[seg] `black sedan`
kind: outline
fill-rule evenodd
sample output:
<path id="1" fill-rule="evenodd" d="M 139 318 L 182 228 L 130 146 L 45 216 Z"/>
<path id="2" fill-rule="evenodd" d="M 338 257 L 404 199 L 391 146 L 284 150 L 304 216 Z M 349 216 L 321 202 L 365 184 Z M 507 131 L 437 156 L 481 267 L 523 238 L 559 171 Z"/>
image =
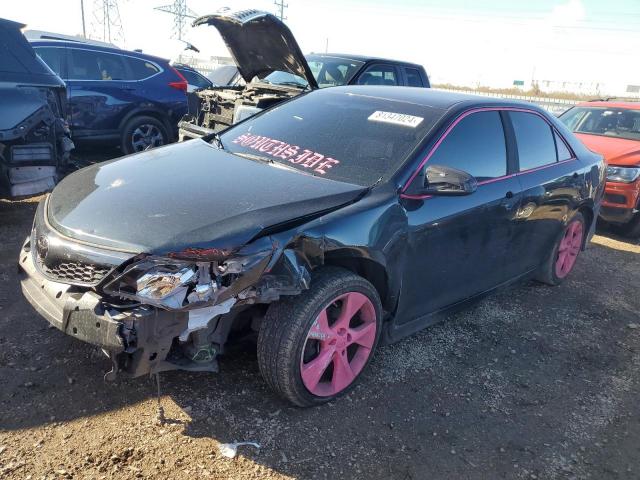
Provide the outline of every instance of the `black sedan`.
<path id="1" fill-rule="evenodd" d="M 106 350 L 113 362 L 112 378 L 118 372 L 135 376 L 173 369 L 217 371 L 217 358 L 231 342 L 257 336 L 258 365 L 269 386 L 296 405 L 307 406 L 327 401 L 351 388 L 380 344 L 396 341 L 439 320 L 445 313 L 515 281 L 531 277 L 555 286 L 567 277 L 594 230 L 603 193 L 605 169 L 602 158 L 586 149 L 558 120 L 533 105 L 404 87 L 339 87 L 310 92 L 265 111 L 214 136 L 160 148 L 83 169 L 64 179 L 38 207 L 31 237 L 25 243 L 19 259 L 23 292 L 32 304 L 54 327 Z"/>

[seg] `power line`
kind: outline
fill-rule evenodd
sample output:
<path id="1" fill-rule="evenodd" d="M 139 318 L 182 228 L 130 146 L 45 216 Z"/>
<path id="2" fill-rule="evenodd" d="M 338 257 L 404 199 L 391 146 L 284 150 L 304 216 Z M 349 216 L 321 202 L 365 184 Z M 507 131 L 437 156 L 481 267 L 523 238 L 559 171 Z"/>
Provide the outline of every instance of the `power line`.
<path id="1" fill-rule="evenodd" d="M 120 15 L 119 10 L 118 0 L 94 0 L 93 9 L 93 19 L 91 27 L 91 38 L 98 39 L 106 42 L 113 43 L 119 42 L 124 43 L 125 39 L 124 32 Z"/>
<path id="2" fill-rule="evenodd" d="M 153 8 L 156 10 L 171 14 L 174 16 L 174 23 L 172 37 L 182 41 L 187 22 L 186 18 L 197 18 L 197 14 L 186 5 L 186 0 L 175 0 L 172 5 L 167 5 Z"/>

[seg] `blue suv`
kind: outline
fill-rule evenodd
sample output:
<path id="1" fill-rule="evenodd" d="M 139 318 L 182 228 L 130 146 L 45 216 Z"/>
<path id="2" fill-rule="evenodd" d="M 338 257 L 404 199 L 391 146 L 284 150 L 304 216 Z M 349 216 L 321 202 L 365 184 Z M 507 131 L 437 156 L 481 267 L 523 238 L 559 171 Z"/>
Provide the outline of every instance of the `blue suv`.
<path id="1" fill-rule="evenodd" d="M 184 77 L 163 59 L 145 54 L 89 43 L 67 40 L 52 39 L 48 40 L 31 40 L 31 45 L 37 53 L 66 83 L 68 95 L 68 119 L 74 141 L 78 143 L 99 141 L 119 146 L 127 154 L 166 144 L 177 140 L 177 123 L 187 111 L 187 83 Z"/>

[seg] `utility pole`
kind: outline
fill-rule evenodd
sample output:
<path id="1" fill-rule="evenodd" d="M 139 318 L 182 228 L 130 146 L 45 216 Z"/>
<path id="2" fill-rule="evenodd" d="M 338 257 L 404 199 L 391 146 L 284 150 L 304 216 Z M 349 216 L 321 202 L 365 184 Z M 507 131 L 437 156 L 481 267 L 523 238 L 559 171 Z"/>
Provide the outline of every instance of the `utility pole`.
<path id="1" fill-rule="evenodd" d="M 83 32 L 83 36 L 86 40 L 86 32 L 85 21 L 84 4 L 84 0 L 80 0 L 81 8 L 82 26 Z"/>
<path id="2" fill-rule="evenodd" d="M 176 0 L 170 5 L 156 7 L 153 9 L 174 15 L 174 25 L 172 35 L 173 38 L 177 38 L 179 40 L 183 40 L 183 36 L 185 32 L 186 20 L 188 18 L 197 18 L 198 15 L 188 7 L 185 0 Z"/>
<path id="3" fill-rule="evenodd" d="M 276 15 L 280 20 L 284 22 L 287 18 L 284 14 L 285 9 L 288 8 L 288 4 L 284 4 L 284 0 L 274 0 L 274 4 L 275 4 L 277 8 Z"/>

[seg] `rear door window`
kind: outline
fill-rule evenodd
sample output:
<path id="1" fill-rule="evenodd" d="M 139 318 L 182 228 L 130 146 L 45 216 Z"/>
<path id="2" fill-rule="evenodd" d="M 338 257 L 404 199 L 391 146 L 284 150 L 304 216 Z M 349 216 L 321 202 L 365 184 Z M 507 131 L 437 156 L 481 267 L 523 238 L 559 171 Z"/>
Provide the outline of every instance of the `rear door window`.
<path id="1" fill-rule="evenodd" d="M 557 156 L 556 147 L 554 139 L 554 133 L 550 125 L 538 115 L 532 113 L 522 112 L 509 112 L 513 126 L 516 139 L 519 161 L 520 171 L 523 171 L 557 162 Z"/>
<path id="2" fill-rule="evenodd" d="M 405 68 L 405 73 L 407 80 L 407 86 L 416 87 L 424 87 L 423 81 L 419 71 L 413 68 Z"/>
<path id="3" fill-rule="evenodd" d="M 74 80 L 94 80 L 98 81 L 121 80 L 126 80 L 128 76 L 126 68 L 122 56 L 109 53 L 83 49 L 69 48 L 70 56 L 69 79 Z"/>
<path id="4" fill-rule="evenodd" d="M 160 70 L 156 65 L 150 62 L 143 59 L 136 58 L 130 57 L 123 57 L 124 60 L 129 67 L 130 75 L 129 79 L 134 80 L 142 80 L 150 77 L 158 73 Z"/>
<path id="5" fill-rule="evenodd" d="M 65 49 L 57 47 L 46 47 L 34 47 L 34 49 L 38 55 L 56 74 L 62 78 L 65 78 L 63 73 L 64 69 Z"/>
<path id="6" fill-rule="evenodd" d="M 398 73 L 395 66 L 391 65 L 376 64 L 369 67 L 362 73 L 358 79 L 358 85 L 381 85 L 396 86 L 400 84 L 398 80 Z"/>
<path id="7" fill-rule="evenodd" d="M 445 138 L 428 161 L 427 165 L 440 165 L 452 167 L 466 172 L 472 175 L 479 181 L 487 180 L 505 176 L 507 172 L 507 155 L 504 131 L 499 111 L 474 113 L 462 119 Z"/>
<path id="8" fill-rule="evenodd" d="M 557 156 L 558 161 L 567 160 L 573 158 L 573 154 L 567 146 L 563 139 L 562 139 L 558 133 L 554 131 L 554 135 L 556 144 Z"/>

